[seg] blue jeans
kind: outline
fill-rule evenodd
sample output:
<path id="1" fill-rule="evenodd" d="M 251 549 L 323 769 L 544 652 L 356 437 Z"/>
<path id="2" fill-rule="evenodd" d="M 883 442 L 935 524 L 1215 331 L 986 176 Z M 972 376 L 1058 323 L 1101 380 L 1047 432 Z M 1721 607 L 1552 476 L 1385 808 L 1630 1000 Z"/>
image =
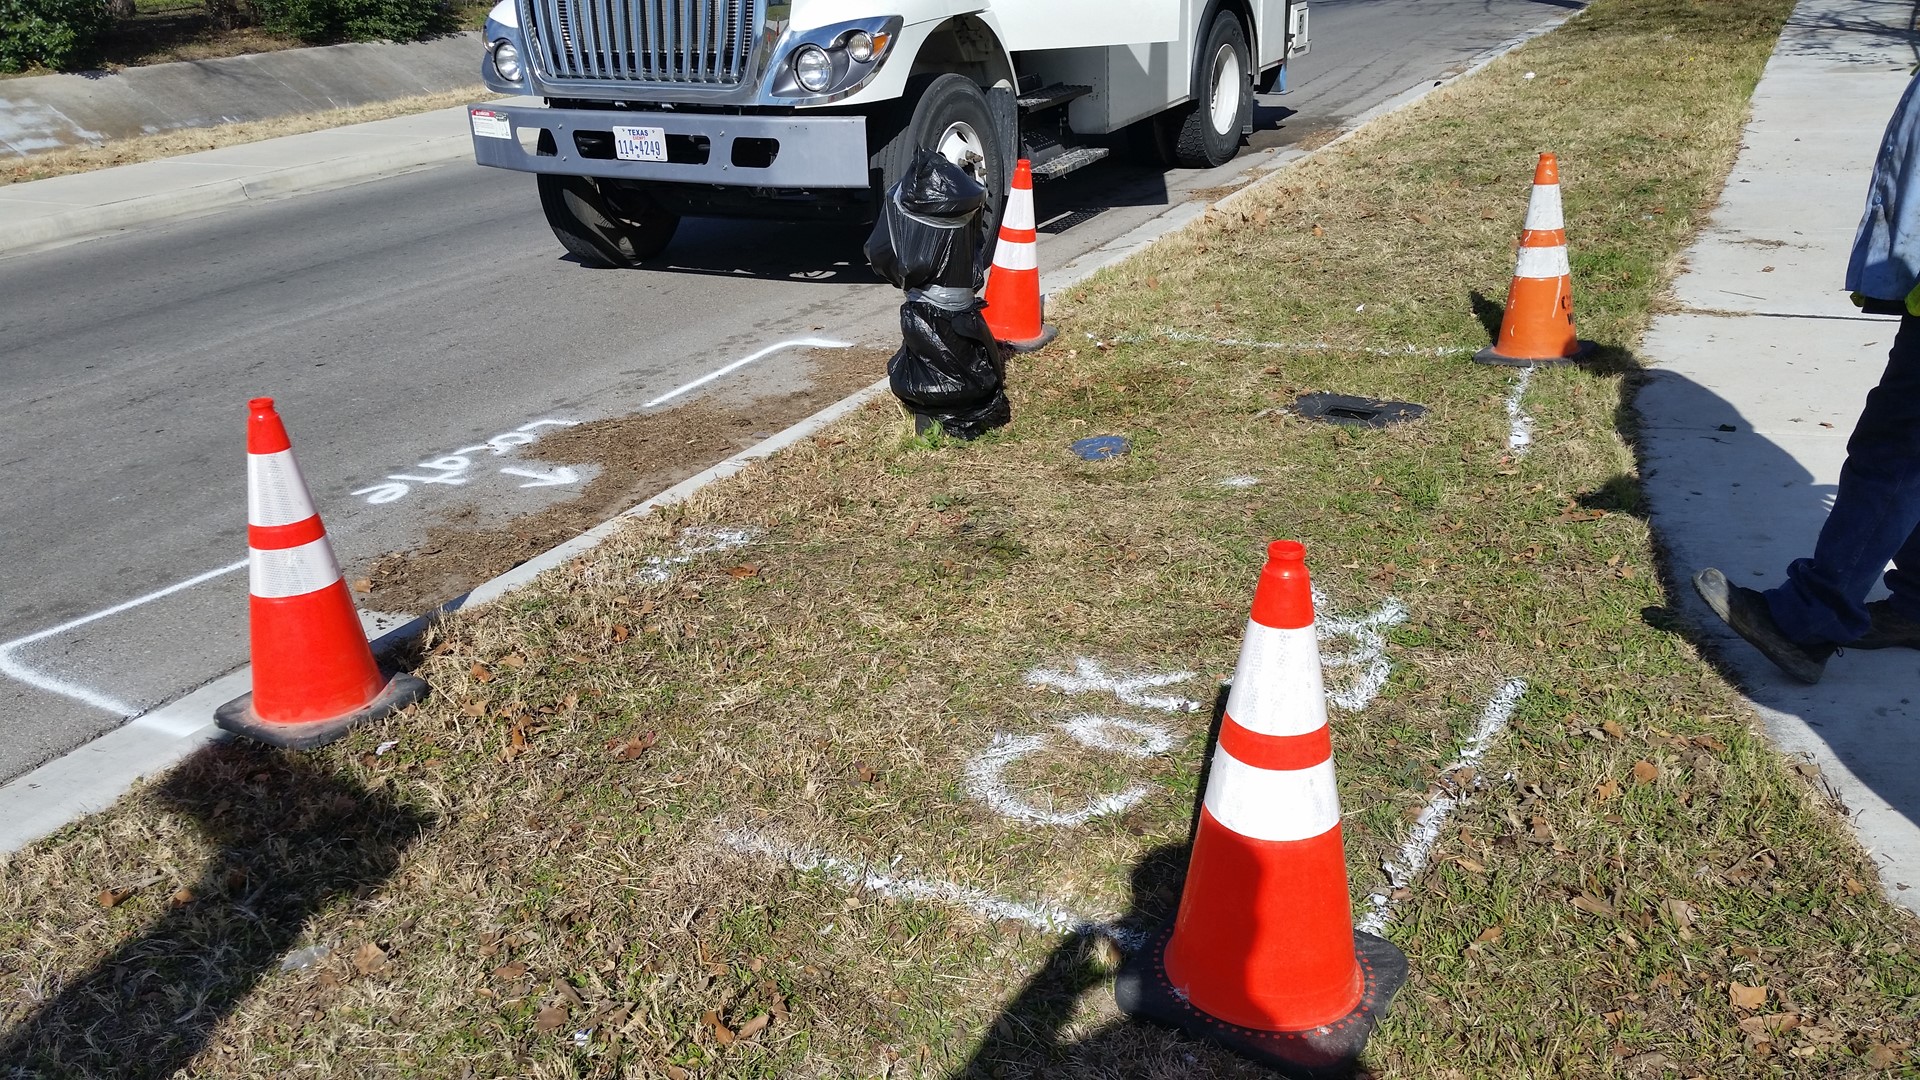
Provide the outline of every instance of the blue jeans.
<path id="1" fill-rule="evenodd" d="M 1920 620 L 1920 317 L 1903 316 L 1881 382 L 1870 393 L 1849 442 L 1834 504 L 1820 534 L 1812 558 L 1797 559 L 1788 567 L 1786 583 L 1765 593 L 1774 620 L 1787 637 L 1801 644 L 1846 644 L 1864 635 L 1871 626 L 1864 599 L 1890 559 L 1895 566 L 1885 574 L 1895 611 Z"/>

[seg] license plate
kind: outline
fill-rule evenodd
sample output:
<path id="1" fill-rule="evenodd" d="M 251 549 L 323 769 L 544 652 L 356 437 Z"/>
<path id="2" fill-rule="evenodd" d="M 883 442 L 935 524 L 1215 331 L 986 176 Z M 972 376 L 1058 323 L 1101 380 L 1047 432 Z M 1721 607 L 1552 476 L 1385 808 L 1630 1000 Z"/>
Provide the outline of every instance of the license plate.
<path id="1" fill-rule="evenodd" d="M 666 162 L 668 157 L 664 140 L 664 128 L 615 125 L 612 130 L 614 136 L 616 157 L 620 160 Z"/>
<path id="2" fill-rule="evenodd" d="M 470 111 L 470 119 L 473 132 L 476 136 L 501 139 L 512 139 L 511 124 L 506 115 L 492 110 L 475 109 Z"/>

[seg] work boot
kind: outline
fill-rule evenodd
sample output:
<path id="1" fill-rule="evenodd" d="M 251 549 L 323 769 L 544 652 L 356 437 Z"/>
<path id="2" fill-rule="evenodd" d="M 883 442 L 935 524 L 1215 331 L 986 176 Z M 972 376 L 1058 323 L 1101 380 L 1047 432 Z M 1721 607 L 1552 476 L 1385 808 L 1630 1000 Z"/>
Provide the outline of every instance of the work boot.
<path id="1" fill-rule="evenodd" d="M 1764 594 L 1758 591 L 1731 584 L 1717 568 L 1705 568 L 1692 578 L 1694 587 L 1710 608 L 1738 634 L 1791 677 L 1806 684 L 1816 684 L 1822 676 L 1825 662 L 1836 651 L 1833 645 L 1801 645 L 1788 639 L 1773 619 Z"/>
<path id="2" fill-rule="evenodd" d="M 1893 608 L 1891 599 L 1867 603 L 1866 608 L 1873 622 L 1869 631 L 1859 639 L 1851 643 L 1848 647 L 1868 650 L 1895 647 L 1920 648 L 1920 622 L 1903 615 Z"/>

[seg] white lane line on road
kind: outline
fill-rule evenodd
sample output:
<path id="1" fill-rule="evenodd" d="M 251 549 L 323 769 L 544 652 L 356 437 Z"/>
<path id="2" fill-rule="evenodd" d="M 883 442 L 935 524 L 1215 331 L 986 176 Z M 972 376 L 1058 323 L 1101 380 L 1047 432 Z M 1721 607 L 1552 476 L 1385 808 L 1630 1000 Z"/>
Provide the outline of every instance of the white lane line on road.
<path id="1" fill-rule="evenodd" d="M 141 711 L 137 708 L 101 693 L 31 668 L 14 657 L 15 650 L 148 603 L 247 567 L 250 562 L 241 560 L 114 606 L 0 645 L 0 673 L 33 687 L 77 700 L 123 717 L 132 717 Z"/>
<path id="2" fill-rule="evenodd" d="M 830 339 L 816 338 L 802 338 L 789 340 L 771 345 L 733 362 L 643 404 L 642 408 L 653 408 L 681 395 L 705 385 L 743 367 L 780 352 L 794 348 L 851 348 L 853 343 Z"/>
<path id="3" fill-rule="evenodd" d="M 943 880 L 913 878 L 892 872 L 901 860 L 897 857 L 884 866 L 885 872 L 873 868 L 873 864 L 827 855 L 743 829 L 726 834 L 722 842 L 737 852 L 762 856 L 803 872 L 820 871 L 848 885 L 900 899 L 940 901 L 962 907 L 991 920 L 1020 922 L 1042 931 L 1083 935 L 1097 932 L 1109 936 L 1124 950 L 1135 951 L 1146 940 L 1142 932 L 1106 921 L 1091 920 L 1046 901 L 1019 902 Z"/>
<path id="4" fill-rule="evenodd" d="M 1463 796 L 1444 789 L 1419 815 L 1396 860 L 1382 864 L 1388 876 L 1387 892 L 1373 894 L 1368 898 L 1373 907 L 1357 924 L 1358 929 L 1378 935 L 1392 915 L 1392 892 L 1409 887 L 1425 868 L 1432 849 L 1446 820 Z M 1476 731 L 1456 760 L 1444 770 L 1445 775 L 1476 767 L 1493 739 L 1507 726 L 1526 687 L 1525 680 L 1513 679 L 1504 683 L 1488 702 Z"/>

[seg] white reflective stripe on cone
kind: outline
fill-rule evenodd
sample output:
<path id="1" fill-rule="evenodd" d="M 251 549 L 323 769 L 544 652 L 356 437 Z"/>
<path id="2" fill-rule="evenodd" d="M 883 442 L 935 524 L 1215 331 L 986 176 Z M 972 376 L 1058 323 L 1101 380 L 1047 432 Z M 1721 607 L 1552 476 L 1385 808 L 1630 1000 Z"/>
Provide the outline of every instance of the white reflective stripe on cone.
<path id="1" fill-rule="evenodd" d="M 1327 725 L 1323 679 L 1314 626 L 1279 630 L 1249 620 L 1225 713 L 1243 727 L 1260 734 L 1280 736 L 1304 735 Z"/>
<path id="2" fill-rule="evenodd" d="M 1037 244 L 1030 242 L 1012 242 L 1001 240 L 995 254 L 993 267 L 1009 270 L 1037 270 Z"/>
<path id="3" fill-rule="evenodd" d="M 1239 761 L 1223 748 L 1215 748 L 1204 805 L 1217 821 L 1239 835 L 1265 841 L 1296 841 L 1321 836 L 1340 822 L 1340 811 L 1332 759 L 1311 767 L 1297 770 L 1275 770 L 1259 768 Z"/>
<path id="4" fill-rule="evenodd" d="M 1036 228 L 1035 213 L 1031 189 L 1011 189 L 1006 205 L 1002 223 L 1004 227 L 1021 230 L 1032 230 Z"/>
<path id="5" fill-rule="evenodd" d="M 314 516 L 315 510 L 298 464 L 290 449 L 268 454 L 248 454 L 248 524 L 256 526 L 279 526 L 298 523 Z"/>
<path id="6" fill-rule="evenodd" d="M 250 594 L 264 598 L 282 598 L 304 595 L 330 586 L 342 576 L 327 538 L 323 536 L 317 540 L 291 548 L 272 550 L 250 549 Z"/>
<path id="7" fill-rule="evenodd" d="M 1554 185 L 1535 185 L 1532 190 L 1524 226 L 1528 230 L 1556 230 L 1564 227 L 1564 220 L 1560 186 Z"/>
<path id="8" fill-rule="evenodd" d="M 1520 247 L 1518 251 L 1514 276 L 1519 278 L 1548 279 L 1570 276 L 1570 266 L 1567 248 L 1562 245 L 1546 248 Z"/>

